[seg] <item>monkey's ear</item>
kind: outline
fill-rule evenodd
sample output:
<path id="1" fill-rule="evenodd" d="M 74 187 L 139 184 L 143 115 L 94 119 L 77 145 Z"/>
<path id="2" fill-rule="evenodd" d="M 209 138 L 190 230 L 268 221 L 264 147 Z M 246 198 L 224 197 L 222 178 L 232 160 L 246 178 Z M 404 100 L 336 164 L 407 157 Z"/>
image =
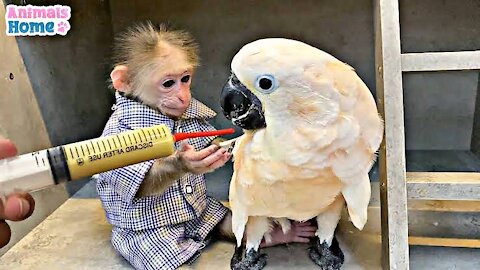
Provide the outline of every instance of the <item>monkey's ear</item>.
<path id="1" fill-rule="evenodd" d="M 111 78 L 113 87 L 118 91 L 123 92 L 127 92 L 129 88 L 128 89 L 127 72 L 128 68 L 124 65 L 119 65 L 117 66 L 116 66 L 112 72 L 111 71 L 110 78 Z"/>

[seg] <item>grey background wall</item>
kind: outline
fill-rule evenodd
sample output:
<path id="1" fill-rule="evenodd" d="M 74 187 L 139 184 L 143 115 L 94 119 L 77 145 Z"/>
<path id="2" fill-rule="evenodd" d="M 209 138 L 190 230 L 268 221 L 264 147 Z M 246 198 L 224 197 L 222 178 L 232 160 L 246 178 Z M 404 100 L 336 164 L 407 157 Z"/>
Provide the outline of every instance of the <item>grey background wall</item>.
<path id="1" fill-rule="evenodd" d="M 472 124 L 475 108 L 475 101 L 478 85 L 478 71 L 458 72 L 449 72 L 415 73 L 405 75 L 405 114 L 407 143 L 407 148 L 413 150 L 419 149 L 423 150 L 440 149 L 450 150 L 455 149 L 470 149 L 473 128 Z M 472 0 L 448 1 L 429 0 L 425 1 L 400 1 L 402 52 L 416 52 L 474 50 L 480 50 L 480 1 Z"/>
<path id="2" fill-rule="evenodd" d="M 70 6 L 72 10 L 72 16 L 69 21 L 71 28 L 66 37 L 59 36 L 49 37 L 18 37 L 17 41 L 27 68 L 33 88 L 43 115 L 50 139 L 53 145 L 58 145 L 98 136 L 109 114 L 113 95 L 106 89 L 106 82 L 108 74 L 108 60 L 112 38 L 112 31 L 108 1 L 54 1 L 28 0 L 26 4 L 37 5 L 53 5 L 57 4 Z M 5 2 L 19 4 L 23 2 L 16 0 Z"/>

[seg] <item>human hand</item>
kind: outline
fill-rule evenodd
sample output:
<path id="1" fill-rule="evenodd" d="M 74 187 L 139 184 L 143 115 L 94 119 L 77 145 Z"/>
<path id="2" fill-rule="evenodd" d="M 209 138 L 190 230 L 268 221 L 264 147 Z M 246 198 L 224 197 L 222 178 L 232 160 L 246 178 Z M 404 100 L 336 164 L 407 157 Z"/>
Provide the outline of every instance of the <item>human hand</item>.
<path id="1" fill-rule="evenodd" d="M 197 174 L 201 174 L 211 172 L 222 166 L 231 158 L 231 154 L 224 149 L 216 145 L 211 145 L 208 147 L 197 152 L 194 147 L 185 142 L 183 142 L 178 153 L 181 159 L 189 172 Z"/>
<path id="2" fill-rule="evenodd" d="M 311 221 L 301 222 L 295 222 L 290 223 L 290 229 L 285 233 L 283 232 L 282 228 L 278 225 L 275 226 L 270 234 L 270 241 L 262 241 L 260 247 L 268 247 L 277 245 L 281 244 L 296 243 L 308 243 L 312 237 L 315 237 L 316 232 L 318 228 Z"/>
<path id="3" fill-rule="evenodd" d="M 29 217 L 33 213 L 35 204 L 33 197 L 27 193 L 17 193 L 13 194 L 7 194 L 6 200 L 0 201 L 0 248 L 6 246 L 10 240 L 11 236 L 11 231 L 8 225 L 4 220 L 17 221 L 23 220 Z M 17 155 L 17 150 L 15 146 L 11 141 L 7 140 L 0 136 L 0 159 L 9 157 Z"/>

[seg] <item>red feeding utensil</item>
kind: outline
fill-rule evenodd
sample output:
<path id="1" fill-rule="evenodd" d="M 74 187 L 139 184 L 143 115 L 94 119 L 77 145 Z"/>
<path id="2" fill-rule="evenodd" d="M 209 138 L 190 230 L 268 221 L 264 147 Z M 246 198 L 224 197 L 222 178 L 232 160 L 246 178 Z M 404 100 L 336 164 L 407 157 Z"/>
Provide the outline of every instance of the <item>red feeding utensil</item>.
<path id="1" fill-rule="evenodd" d="M 217 136 L 232 134 L 236 131 L 232 128 L 228 129 L 223 129 L 214 131 L 198 132 L 192 132 L 178 133 L 173 135 L 175 140 L 175 141 L 179 141 L 184 140 L 190 138 L 204 137 Z"/>

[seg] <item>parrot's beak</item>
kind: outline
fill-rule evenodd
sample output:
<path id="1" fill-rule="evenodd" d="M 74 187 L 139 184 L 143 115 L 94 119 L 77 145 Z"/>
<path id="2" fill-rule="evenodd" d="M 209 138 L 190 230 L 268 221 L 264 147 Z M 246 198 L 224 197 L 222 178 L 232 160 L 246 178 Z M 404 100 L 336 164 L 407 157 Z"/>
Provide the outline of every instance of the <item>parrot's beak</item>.
<path id="1" fill-rule="evenodd" d="M 247 130 L 252 130 L 265 128 L 266 124 L 262 107 L 262 104 L 259 99 L 240 82 L 233 72 L 223 89 L 221 95 L 221 105 L 223 113 L 227 119 L 232 121 L 233 124 Z"/>

